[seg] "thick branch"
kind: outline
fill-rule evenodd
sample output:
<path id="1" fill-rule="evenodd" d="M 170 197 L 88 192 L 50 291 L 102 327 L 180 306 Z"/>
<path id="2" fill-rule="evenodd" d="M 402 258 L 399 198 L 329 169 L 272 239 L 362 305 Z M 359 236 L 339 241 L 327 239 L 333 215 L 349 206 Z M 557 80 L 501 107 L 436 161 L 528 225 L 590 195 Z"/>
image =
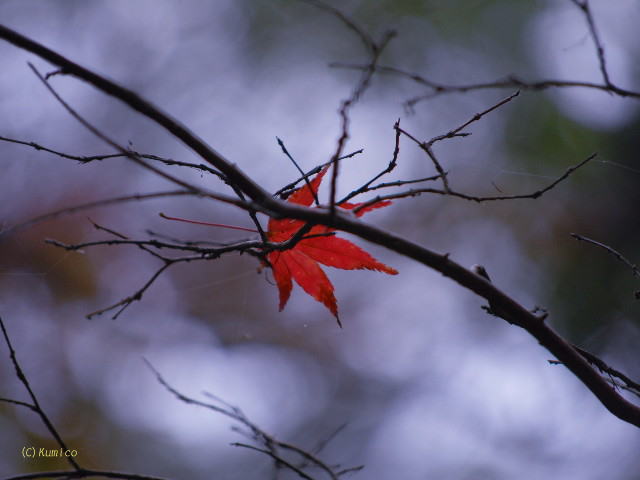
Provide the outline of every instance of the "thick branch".
<path id="1" fill-rule="evenodd" d="M 238 168 L 226 160 L 181 124 L 132 92 L 70 61 L 49 49 L 1 25 L 0 37 L 19 47 L 32 52 L 61 67 L 67 73 L 87 81 L 106 93 L 119 99 L 165 128 L 225 175 L 231 183 L 235 184 L 254 201 L 256 210 L 278 217 L 288 217 L 325 225 L 354 234 L 362 238 L 413 259 L 437 271 L 487 300 L 493 305 L 499 308 L 502 318 L 525 329 L 533 336 L 584 383 L 609 411 L 623 420 L 640 427 L 640 408 L 620 396 L 588 363 L 572 346 L 550 328 L 543 321 L 493 285 L 450 259 L 448 254 L 438 254 L 408 240 L 359 221 L 352 214 L 320 208 L 308 208 L 286 203 L 273 198 Z M 238 202 L 242 208 L 248 208 L 245 202 Z"/>
<path id="2" fill-rule="evenodd" d="M 262 201 L 269 200 L 270 195 L 235 166 L 230 163 L 186 127 L 145 100 L 132 91 L 121 86 L 71 61 L 54 51 L 0 24 L 0 37 L 17 46 L 33 53 L 61 68 L 65 74 L 74 76 L 87 82 L 105 93 L 118 99 L 163 127 L 175 137 L 179 139 L 198 154 L 203 159 L 221 171 L 231 183 L 238 185 L 249 197 L 256 201 Z"/>

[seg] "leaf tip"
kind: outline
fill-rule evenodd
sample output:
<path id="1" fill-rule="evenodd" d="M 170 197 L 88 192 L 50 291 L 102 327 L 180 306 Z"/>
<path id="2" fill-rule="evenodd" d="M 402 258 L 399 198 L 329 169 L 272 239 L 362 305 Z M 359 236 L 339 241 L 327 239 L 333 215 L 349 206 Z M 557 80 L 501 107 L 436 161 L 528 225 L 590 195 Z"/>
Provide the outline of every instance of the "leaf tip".
<path id="1" fill-rule="evenodd" d="M 386 269 L 382 270 L 383 272 L 391 275 L 395 275 L 399 274 L 399 271 L 391 267 L 389 267 L 385 265 Z"/>

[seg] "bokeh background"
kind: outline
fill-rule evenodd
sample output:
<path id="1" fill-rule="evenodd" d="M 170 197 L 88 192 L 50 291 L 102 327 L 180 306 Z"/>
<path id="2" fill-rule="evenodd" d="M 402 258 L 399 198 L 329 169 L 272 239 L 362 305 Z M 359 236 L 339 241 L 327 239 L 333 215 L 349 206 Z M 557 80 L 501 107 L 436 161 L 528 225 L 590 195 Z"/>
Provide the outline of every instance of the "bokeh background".
<path id="1" fill-rule="evenodd" d="M 252 421 L 278 438 L 310 450 L 344 426 L 319 455 L 330 464 L 366 467 L 351 478 L 372 479 L 640 478 L 640 432 L 609 414 L 564 367 L 548 365 L 551 356 L 524 332 L 484 313 L 479 299 L 434 272 L 375 246 L 359 244 L 401 272 L 396 278 L 372 272 L 331 271 L 344 327 L 341 331 L 327 310 L 296 287 L 286 309 L 278 314 L 276 287 L 254 258 L 232 254 L 215 261 L 179 265 L 161 277 L 142 299 L 114 322 L 108 315 L 88 321 L 84 316 L 134 292 L 158 266 L 158 261 L 134 247 L 100 247 L 72 254 L 42 243 L 46 237 L 72 243 L 106 238 L 86 218 L 135 238 L 147 238 L 147 230 L 192 240 L 229 241 L 244 237 L 236 232 L 163 221 L 158 213 L 251 227 L 244 212 L 207 200 L 170 199 L 102 208 L 46 222 L 2 239 L 0 246 L 0 313 L 41 403 L 84 467 L 129 471 L 178 479 L 273 479 L 271 460 L 258 453 L 229 445 L 242 439 L 229 419 L 178 401 L 159 384 L 142 360 L 146 357 L 176 389 L 198 398 L 206 390 L 243 409 Z M 473 136 L 439 143 L 435 149 L 456 189 L 474 194 L 526 193 L 542 187 L 596 150 L 598 159 L 541 198 L 488 204 L 431 196 L 406 199 L 367 216 L 369 221 L 450 256 L 462 264 L 484 263 L 498 286 L 526 305 L 547 307 L 554 328 L 635 379 L 640 378 L 640 304 L 632 295 L 639 287 L 630 270 L 606 253 L 569 237 L 572 231 L 600 240 L 640 263 L 639 173 L 640 121 L 638 101 L 582 89 L 523 92 L 516 100 L 466 129 Z M 0 4 L 2 23 L 129 87 L 176 117 L 272 192 L 298 176 L 275 142 L 278 135 L 305 170 L 331 158 L 339 132 L 338 107 L 359 78 L 355 72 L 328 67 L 330 62 L 365 62 L 367 55 L 358 39 L 337 18 L 300 1 L 111 0 L 107 2 L 3 0 Z M 381 61 L 447 84 L 477 83 L 516 74 L 523 79 L 558 78 L 600 82 L 598 64 L 583 14 L 569 1 L 362 1 L 332 2 L 376 37 L 390 27 L 399 31 Z M 0 141 L 0 221 L 4 229 L 42 213 L 96 199 L 173 187 L 122 158 L 82 164 L 23 146 Z M 350 151 L 364 148 L 364 153 L 344 162 L 339 187 L 345 194 L 388 164 L 393 150 L 395 120 L 421 140 L 445 133 L 513 92 L 507 89 L 438 96 L 407 111 L 402 102 L 426 92 L 413 81 L 380 75 L 352 113 Z M 28 61 L 45 73 L 53 68 L 32 55 L 0 41 L 0 136 L 36 143 L 73 155 L 112 153 L 62 109 L 28 68 Z M 198 163 L 194 155 L 152 123 L 79 81 L 59 75 L 51 82 L 71 105 L 110 136 L 143 152 Z M 620 87 L 640 90 L 637 2 L 597 0 L 591 3 L 612 79 Z M 0 476 L 67 467 L 61 460 L 22 460 L 22 446 L 57 447 L 32 411 L 0 403 Z M 399 165 L 389 180 L 432 175 L 432 165 L 416 146 L 402 140 Z M 26 400 L 3 344 L 0 348 L 0 396 Z M 212 189 L 229 192 L 217 179 L 174 167 L 171 173 Z"/>

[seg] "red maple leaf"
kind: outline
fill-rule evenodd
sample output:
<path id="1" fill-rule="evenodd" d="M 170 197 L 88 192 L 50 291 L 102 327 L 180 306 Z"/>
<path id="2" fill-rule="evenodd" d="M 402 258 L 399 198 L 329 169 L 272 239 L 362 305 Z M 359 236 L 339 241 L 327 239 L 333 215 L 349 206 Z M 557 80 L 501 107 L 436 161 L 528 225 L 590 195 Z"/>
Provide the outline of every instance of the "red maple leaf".
<path id="1" fill-rule="evenodd" d="M 311 228 L 307 235 L 314 235 L 314 238 L 304 238 L 292 248 L 284 251 L 273 251 L 266 255 L 273 269 L 273 273 L 279 292 L 279 310 L 283 309 L 288 301 L 292 288 L 292 278 L 308 294 L 327 307 L 339 322 L 336 299 L 334 295 L 334 287 L 318 263 L 332 267 L 350 270 L 357 269 L 365 269 L 379 271 L 393 275 L 398 274 L 396 270 L 378 261 L 365 251 L 351 242 L 335 236 L 316 236 L 336 231 L 329 227 L 317 225 Z M 270 219 L 268 223 L 268 239 L 273 242 L 283 242 L 291 238 L 305 224 L 303 220 L 285 219 Z M 288 198 L 287 202 L 309 206 L 313 203 L 322 179 L 329 167 L 325 168 L 307 184 L 295 190 Z M 358 217 L 369 211 L 390 205 L 391 201 L 379 201 L 356 212 Z M 347 209 L 354 209 L 362 204 L 345 202 L 337 206 Z"/>

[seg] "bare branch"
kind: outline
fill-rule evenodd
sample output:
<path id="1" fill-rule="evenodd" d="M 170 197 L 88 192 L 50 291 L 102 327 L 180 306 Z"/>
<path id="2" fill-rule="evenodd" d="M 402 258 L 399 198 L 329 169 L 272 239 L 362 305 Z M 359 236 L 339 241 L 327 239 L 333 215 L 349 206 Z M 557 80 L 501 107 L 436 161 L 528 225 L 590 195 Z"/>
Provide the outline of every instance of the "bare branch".
<path id="1" fill-rule="evenodd" d="M 249 203 L 225 196 L 199 191 L 204 195 L 236 205 L 246 210 L 251 209 L 265 213 L 275 218 L 290 218 L 320 224 L 350 233 L 403 255 L 439 272 L 500 308 L 503 319 L 524 329 L 569 369 L 600 401 L 613 415 L 640 428 L 640 408 L 624 398 L 602 378 L 598 372 L 564 339 L 555 332 L 538 317 L 492 284 L 450 259 L 448 254 L 440 254 L 392 233 L 380 229 L 353 218 L 352 214 L 324 208 L 308 208 L 275 199 L 234 165 L 226 160 L 186 128 L 134 93 L 72 62 L 53 51 L 5 27 L 0 25 L 0 37 L 23 49 L 30 51 L 63 68 L 68 74 L 78 77 L 120 100 L 165 128 L 225 175 L 230 183 L 235 185 L 253 201 Z M 622 95 L 618 90 L 604 86 L 603 90 Z M 633 94 L 634 98 L 640 98 L 640 94 Z M 511 87 L 523 87 L 512 83 Z"/>
<path id="2" fill-rule="evenodd" d="M 0 327 L 6 344 L 9 350 L 10 358 L 14 368 L 17 377 L 23 385 L 27 392 L 31 400 L 31 406 L 25 402 L 13 401 L 9 401 L 3 398 L 0 398 L 1 401 L 28 407 L 38 415 L 49 432 L 63 450 L 67 451 L 69 449 L 49 418 L 42 408 L 25 374 L 20 365 L 15 351 L 3 321 L 0 316 Z M 65 460 L 76 470 L 80 470 L 80 466 L 73 457 L 69 456 Z"/>
<path id="3" fill-rule="evenodd" d="M 235 442 L 230 445 L 257 451 L 267 455 L 274 459 L 276 463 L 276 466 L 284 466 L 300 476 L 302 478 L 308 480 L 314 480 L 314 478 L 308 475 L 304 472 L 278 455 L 272 450 L 261 448 L 251 445 L 239 442 Z"/>
<path id="4" fill-rule="evenodd" d="M 585 88 L 603 91 L 625 98 L 640 99 L 640 92 L 627 90 L 614 85 L 601 84 L 576 80 L 572 81 L 549 79 L 537 81 L 525 81 L 514 75 L 492 81 L 457 85 L 438 83 L 418 74 L 409 72 L 395 67 L 376 65 L 375 69 L 376 73 L 393 75 L 408 79 L 430 89 L 429 93 L 411 98 L 404 103 L 410 110 L 418 103 L 443 94 L 460 93 L 482 90 L 505 89 L 505 88 L 532 91 L 540 91 L 555 88 Z M 332 63 L 331 67 L 363 71 L 367 69 L 368 65 L 362 64 Z"/>
<path id="5" fill-rule="evenodd" d="M 339 110 L 339 114 L 341 121 L 341 132 L 335 152 L 332 157 L 332 167 L 330 189 L 330 200 L 329 207 L 331 215 L 335 214 L 337 187 L 337 180 L 339 172 L 340 159 L 343 150 L 349 137 L 349 112 L 353 105 L 357 102 L 367 89 L 375 72 L 375 67 L 384 49 L 390 40 L 395 36 L 395 32 L 391 31 L 385 33 L 380 43 L 375 45 L 372 51 L 369 67 L 363 71 L 360 81 L 354 89 L 350 97 L 343 101 Z"/>
<path id="6" fill-rule="evenodd" d="M 296 180 L 286 185 L 274 193 L 274 197 L 282 197 L 286 198 L 295 188 L 300 182 L 304 181 L 306 182 L 309 177 L 320 172 L 323 168 L 329 165 L 334 162 L 331 160 L 313 168 Z M 340 160 L 347 159 L 364 152 L 363 148 L 337 158 Z"/>
<path id="7" fill-rule="evenodd" d="M 236 251 L 241 252 L 253 248 L 260 248 L 266 245 L 262 242 L 253 240 L 231 243 L 218 247 L 202 247 L 187 243 L 182 244 L 172 243 L 168 243 L 152 239 L 148 240 L 118 239 L 93 241 L 74 244 L 69 244 L 53 239 L 45 239 L 45 243 L 62 248 L 68 251 L 77 251 L 96 246 L 125 245 L 130 245 L 150 247 L 160 249 L 164 249 L 186 251 L 200 254 L 202 259 L 206 259 L 217 258 L 224 253 Z M 159 257 L 165 260 L 174 260 L 164 257 Z"/>
<path id="8" fill-rule="evenodd" d="M 327 11 L 344 23 L 345 26 L 356 34 L 371 55 L 375 55 L 378 49 L 378 46 L 371 36 L 362 28 L 356 24 L 354 20 L 350 18 L 338 9 L 319 0 L 300 0 L 314 6 L 319 9 Z"/>
<path id="9" fill-rule="evenodd" d="M 21 406 L 29 409 L 37 413 L 39 413 L 38 412 L 37 408 L 33 405 L 26 402 L 24 402 L 16 400 L 3 397 L 0 397 L 0 402 L 2 402 Z"/>
<path id="10" fill-rule="evenodd" d="M 605 244 L 591 239 L 575 233 L 571 233 L 570 235 L 577 240 L 582 241 L 593 244 L 603 249 L 612 255 L 631 269 L 634 276 L 640 278 L 640 269 L 636 265 L 631 262 L 619 252 L 611 247 Z M 634 294 L 635 298 L 640 300 L 640 290 L 637 290 Z"/>
<path id="11" fill-rule="evenodd" d="M 288 450 L 298 454 L 318 468 L 322 470 L 333 480 L 337 480 L 339 475 L 334 472 L 333 469 L 314 455 L 303 449 L 294 445 L 279 441 L 261 429 L 254 423 L 248 419 L 241 409 L 228 403 L 214 395 L 206 393 L 207 396 L 223 406 L 221 406 L 201 401 L 187 396 L 181 393 L 169 384 L 152 364 L 147 359 L 143 359 L 149 368 L 154 374 L 158 382 L 179 400 L 185 403 L 202 407 L 227 417 L 239 423 L 250 430 L 252 439 L 259 443 L 266 448 L 262 449 L 251 445 L 241 444 L 231 444 L 253 449 L 269 455 L 275 460 L 300 475 L 301 470 L 291 464 L 280 457 L 277 453 L 277 448 Z M 308 476 L 302 478 L 314 478 Z"/>
<path id="12" fill-rule="evenodd" d="M 94 470 L 79 468 L 81 469 L 66 471 L 49 471 L 18 475 L 4 478 L 3 480 L 25 480 L 48 479 L 59 478 L 63 479 L 90 478 L 98 477 L 127 480 L 165 480 L 165 478 L 153 476 L 111 471 Z"/>
<path id="13" fill-rule="evenodd" d="M 570 0 L 584 13 L 590 33 L 594 43 L 601 73 L 605 84 L 609 87 L 615 87 L 610 80 L 606 65 L 606 61 L 605 57 L 604 48 L 596 29 L 595 22 L 592 15 L 588 0 Z"/>
<path id="14" fill-rule="evenodd" d="M 371 191 L 380 189 L 385 188 L 395 187 L 413 184 L 437 180 L 441 178 L 441 174 L 438 174 L 428 177 L 421 178 L 409 180 L 401 180 L 381 183 L 367 188 L 365 191 Z M 445 174 L 449 174 L 446 171 Z"/>
<path id="15" fill-rule="evenodd" d="M 171 266 L 174 262 L 170 263 L 166 263 L 159 268 L 147 281 L 145 284 L 132 295 L 127 297 L 112 305 L 85 315 L 87 319 L 91 319 L 96 316 L 100 316 L 110 311 L 120 307 L 112 317 L 112 320 L 116 320 L 119 316 L 124 311 L 133 303 L 140 300 L 146 291 L 165 270 Z"/>
<path id="16" fill-rule="evenodd" d="M 187 262 L 211 260 L 216 259 L 226 253 L 235 252 L 241 253 L 245 252 L 257 257 L 264 263 L 269 264 L 265 254 L 275 250 L 286 250 L 292 248 L 300 241 L 304 239 L 318 237 L 333 236 L 336 232 L 330 232 L 307 235 L 314 224 L 305 224 L 290 239 L 279 243 L 257 240 L 246 240 L 230 243 L 220 246 L 206 248 L 191 244 L 184 244 L 168 243 L 155 240 L 134 240 L 121 233 L 98 224 L 90 220 L 96 229 L 104 231 L 116 237 L 115 239 L 92 241 L 73 244 L 69 244 L 53 239 L 46 239 L 45 243 L 70 251 L 81 251 L 85 248 L 89 248 L 97 246 L 132 245 L 137 247 L 163 262 L 162 266 L 152 275 L 144 285 L 132 294 L 109 306 L 85 315 L 89 319 L 98 316 L 118 308 L 112 319 L 116 319 L 133 303 L 141 300 L 144 294 L 166 269 L 174 264 Z M 193 256 L 177 257 L 167 257 L 150 248 L 159 250 L 163 249 L 185 251 L 198 254 Z"/>
<path id="17" fill-rule="evenodd" d="M 400 132 L 398 129 L 400 120 L 399 119 L 394 123 L 395 139 L 394 150 L 390 161 L 386 168 L 384 169 L 359 188 L 353 191 L 343 198 L 339 203 L 341 204 L 362 193 L 376 189 L 384 188 L 383 183 L 371 189 L 371 184 L 379 179 L 383 176 L 393 171 L 397 164 L 398 157 L 400 150 Z"/>
<path id="18" fill-rule="evenodd" d="M 100 161 L 113 158 L 121 158 L 127 156 L 121 153 L 100 155 L 82 156 L 69 154 L 51 149 L 34 142 L 29 142 L 0 136 L 0 141 L 29 146 L 39 151 L 44 151 L 66 159 L 74 160 L 84 164 L 94 161 Z M 225 177 L 219 172 L 206 165 L 174 160 L 150 154 L 145 154 L 130 150 L 134 154 L 142 158 L 159 162 L 169 166 L 177 166 L 195 169 L 217 176 L 224 181 Z"/>
<path id="19" fill-rule="evenodd" d="M 56 240 L 48 239 L 44 242 L 71 251 L 77 251 L 89 247 L 104 245 L 133 245 L 143 250 L 162 261 L 163 265 L 154 272 L 144 285 L 132 294 L 109 306 L 90 313 L 85 316 L 89 319 L 101 315 L 118 308 L 112 319 L 116 319 L 133 303 L 141 300 L 143 296 L 164 271 L 174 264 L 196 261 L 208 260 L 219 258 L 222 254 L 235 251 L 254 253 L 250 249 L 262 247 L 264 243 L 260 241 L 247 241 L 230 244 L 222 247 L 212 248 L 203 248 L 194 246 L 169 244 L 155 240 L 132 240 L 117 232 L 94 223 L 95 228 L 107 231 L 119 239 L 87 242 L 70 245 Z M 180 250 L 198 253 L 192 256 L 172 258 L 166 257 L 148 248 Z M 280 244 L 267 244 L 277 249 Z"/>
<path id="20" fill-rule="evenodd" d="M 182 190 L 175 190 L 171 191 L 167 191 L 144 194 L 135 194 L 93 201 L 87 203 L 64 208 L 35 217 L 29 220 L 0 231 L 0 238 L 24 230 L 37 224 L 63 216 L 73 214 L 85 210 L 106 206 L 114 205 L 136 201 L 140 201 L 159 198 L 179 196 L 185 196 L 194 195 L 193 192 Z"/>
<path id="21" fill-rule="evenodd" d="M 597 368 L 602 374 L 606 374 L 608 377 L 607 379 L 614 388 L 620 388 L 640 397 L 640 384 L 632 380 L 627 376 L 619 371 L 611 367 L 598 357 L 595 355 L 575 345 L 573 346 L 589 363 Z M 553 365 L 561 365 L 563 362 L 552 360 L 547 361 Z"/>
<path id="22" fill-rule="evenodd" d="M 634 276 L 636 277 L 640 277 L 640 269 L 634 264 L 627 259 L 620 253 L 616 250 L 609 246 L 605 244 L 575 233 L 569 234 L 575 239 L 581 241 L 587 242 L 597 246 L 603 249 L 612 255 L 631 269 Z"/>
<path id="23" fill-rule="evenodd" d="M 0 37 L 17 46 L 38 55 L 63 69 L 67 75 L 71 75 L 86 81 L 105 93 L 119 99 L 133 109 L 152 119 L 187 145 L 206 161 L 219 170 L 227 177 L 228 181 L 239 186 L 242 191 L 255 201 L 270 201 L 268 193 L 242 173 L 238 168 L 227 161 L 219 154 L 185 127 L 130 90 L 124 88 L 109 80 L 86 69 L 38 43 L 0 24 Z M 120 152 L 129 157 L 131 153 L 125 150 Z"/>
<path id="24" fill-rule="evenodd" d="M 283 141 L 278 137 L 276 137 L 277 141 L 283 152 L 289 159 L 300 173 L 313 197 L 316 205 L 319 205 L 319 201 L 316 193 L 312 187 L 308 178 L 303 171 L 299 165 L 291 155 L 288 151 Z"/>
<path id="25" fill-rule="evenodd" d="M 66 456 L 67 461 L 74 470 L 60 471 L 41 472 L 5 477 L 4 480 L 27 480 L 59 478 L 70 479 L 81 478 L 100 477 L 127 480 L 164 480 L 163 478 L 152 476 L 110 471 L 92 470 L 86 469 L 81 467 L 72 456 Z M 64 451 L 70 450 L 42 408 L 27 378 L 18 361 L 17 356 L 3 321 L 0 316 L 0 328 L 9 350 L 11 361 L 14 367 L 16 375 L 27 391 L 32 403 L 25 402 L 4 398 L 0 398 L 0 402 L 12 404 L 25 407 L 37 413 L 49 432 Z"/>
<path id="26" fill-rule="evenodd" d="M 379 43 L 373 40 L 371 36 L 351 19 L 339 10 L 319 0 L 302 0 L 330 13 L 335 16 L 340 20 L 359 37 L 368 51 L 370 58 L 369 66 L 364 69 L 360 80 L 350 96 L 343 101 L 339 110 L 339 114 L 341 121 L 341 133 L 337 143 L 336 150 L 332 157 L 332 170 L 330 188 L 330 199 L 329 206 L 331 214 L 335 214 L 337 181 L 339 170 L 339 161 L 344 147 L 349 137 L 349 112 L 351 108 L 359 99 L 367 89 L 375 72 L 375 67 L 384 49 L 392 38 L 397 34 L 393 31 L 385 32 Z"/>
<path id="27" fill-rule="evenodd" d="M 446 190 L 430 188 L 414 189 L 392 194 L 378 196 L 353 209 L 355 213 L 371 205 L 379 202 L 385 200 L 413 197 L 426 193 L 455 197 L 479 203 L 490 201 L 498 201 L 528 199 L 537 199 L 546 193 L 551 190 L 577 170 L 595 158 L 597 154 L 594 153 L 582 161 L 575 165 L 568 168 L 562 175 L 546 186 L 533 192 L 526 194 L 503 195 L 485 196 L 475 196 L 451 190 L 447 191 Z"/>
<path id="28" fill-rule="evenodd" d="M 104 231 L 124 241 L 129 240 L 129 237 L 112 229 L 103 226 L 96 223 L 92 219 L 88 218 L 96 230 Z M 171 260 L 158 253 L 150 249 L 145 245 L 140 244 L 136 244 L 137 247 L 153 256 L 162 261 L 170 264 Z M 51 244 L 55 245 L 54 243 Z"/>
<path id="29" fill-rule="evenodd" d="M 491 112 L 508 103 L 519 95 L 519 90 L 508 97 L 502 100 L 481 112 L 476 114 L 466 122 L 445 134 L 434 137 L 427 142 L 422 142 L 406 131 L 400 128 L 399 123 L 394 126 L 398 135 L 401 133 L 409 138 L 419 146 L 427 155 L 432 162 L 443 184 L 443 190 L 445 194 L 452 194 L 447 175 L 433 151 L 432 147 L 436 142 L 451 138 L 471 135 L 468 133 L 461 133 L 462 130 L 474 122 L 478 121 Z"/>
<path id="30" fill-rule="evenodd" d="M 475 114 L 472 118 L 458 127 L 442 135 L 437 136 L 426 142 L 426 145 L 431 146 L 435 143 L 442 140 L 459 136 L 467 136 L 472 134 L 466 133 L 459 133 L 465 128 L 471 124 L 481 119 L 488 114 L 508 103 L 520 94 L 520 90 L 519 90 L 483 111 Z"/>
<path id="31" fill-rule="evenodd" d="M 252 205 L 247 205 L 242 189 L 236 184 L 230 183 L 231 187 L 239 198 L 240 201 L 215 193 L 205 191 L 179 179 L 145 162 L 136 152 L 126 149 L 111 139 L 91 124 L 66 103 L 41 74 L 37 70 L 32 64 L 28 65 L 50 92 L 67 111 L 92 133 L 117 150 L 122 154 L 139 165 L 172 182 L 185 188 L 194 193 L 239 206 L 247 210 L 259 233 L 262 239 L 266 241 L 266 235 L 261 226 L 255 214 L 256 210 Z M 229 183 L 226 179 L 225 182 Z"/>
<path id="32" fill-rule="evenodd" d="M 72 116 L 88 130 L 100 139 L 111 146 L 125 156 L 141 166 L 166 179 L 191 191 L 198 194 L 199 189 L 147 163 L 139 156 L 121 146 L 87 121 L 66 102 L 40 73 L 30 62 L 29 65 L 30 68 L 54 97 L 65 109 Z"/>

